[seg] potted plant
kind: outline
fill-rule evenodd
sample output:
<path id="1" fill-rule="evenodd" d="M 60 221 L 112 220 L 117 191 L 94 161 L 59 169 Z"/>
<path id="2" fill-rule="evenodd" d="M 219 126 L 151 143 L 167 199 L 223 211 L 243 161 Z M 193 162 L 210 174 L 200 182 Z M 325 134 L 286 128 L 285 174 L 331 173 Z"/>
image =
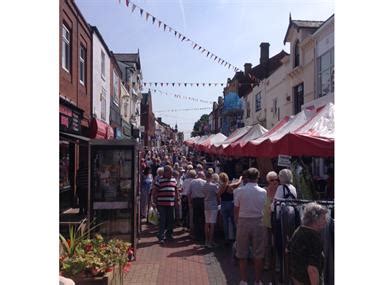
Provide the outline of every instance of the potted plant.
<path id="1" fill-rule="evenodd" d="M 130 262 L 133 258 L 133 251 L 130 243 L 117 239 L 113 239 L 105 241 L 101 235 L 97 234 L 92 238 L 88 238 L 88 232 L 84 232 L 80 227 L 75 230 L 71 225 L 69 232 L 69 239 L 65 239 L 61 234 L 60 236 L 62 252 L 60 255 L 60 274 L 75 281 L 77 285 L 123 285 L 124 274 L 130 269 Z"/>

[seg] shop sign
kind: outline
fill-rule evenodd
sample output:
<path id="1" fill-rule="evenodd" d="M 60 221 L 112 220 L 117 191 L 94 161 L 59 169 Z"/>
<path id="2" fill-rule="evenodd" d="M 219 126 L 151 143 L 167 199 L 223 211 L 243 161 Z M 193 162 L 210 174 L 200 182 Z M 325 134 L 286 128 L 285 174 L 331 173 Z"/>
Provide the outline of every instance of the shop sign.
<path id="1" fill-rule="evenodd" d="M 62 105 L 60 105 L 60 129 L 67 132 L 77 133 L 81 134 L 80 124 L 81 118 L 81 114 L 78 112 Z"/>
<path id="2" fill-rule="evenodd" d="M 286 167 L 290 167 L 291 165 L 291 156 L 285 155 L 278 155 L 278 166 Z"/>

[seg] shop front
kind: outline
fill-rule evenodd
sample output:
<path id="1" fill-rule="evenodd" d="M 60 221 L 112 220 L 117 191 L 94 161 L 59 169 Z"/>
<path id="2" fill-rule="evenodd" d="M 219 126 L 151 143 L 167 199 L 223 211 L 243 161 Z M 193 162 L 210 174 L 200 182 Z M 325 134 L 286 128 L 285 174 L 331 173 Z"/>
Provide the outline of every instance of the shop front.
<path id="1" fill-rule="evenodd" d="M 80 161 L 88 161 L 88 144 L 89 138 L 86 137 L 82 131 L 81 120 L 83 117 L 83 111 L 72 104 L 61 99 L 60 104 L 59 121 L 60 125 L 59 148 L 59 199 L 60 221 L 60 225 L 77 224 L 88 215 L 86 211 L 82 213 L 79 211 L 80 205 L 80 200 L 82 204 L 85 201 L 79 188 L 77 190 L 77 171 L 80 165 Z M 84 181 L 83 187 L 87 192 L 89 186 L 88 181 Z"/>

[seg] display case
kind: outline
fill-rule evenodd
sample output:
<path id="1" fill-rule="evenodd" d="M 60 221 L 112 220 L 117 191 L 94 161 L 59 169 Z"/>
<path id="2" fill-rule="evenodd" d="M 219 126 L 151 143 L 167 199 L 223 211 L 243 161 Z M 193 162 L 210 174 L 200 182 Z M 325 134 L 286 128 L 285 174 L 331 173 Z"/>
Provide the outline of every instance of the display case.
<path id="1" fill-rule="evenodd" d="M 91 187 L 90 196 L 91 218 L 95 219 L 94 223 L 99 224 L 99 232 L 108 237 L 118 237 L 129 240 L 135 248 L 138 236 L 137 225 L 138 217 L 138 153 L 137 142 L 126 139 L 121 140 L 90 140 L 91 162 Z"/>

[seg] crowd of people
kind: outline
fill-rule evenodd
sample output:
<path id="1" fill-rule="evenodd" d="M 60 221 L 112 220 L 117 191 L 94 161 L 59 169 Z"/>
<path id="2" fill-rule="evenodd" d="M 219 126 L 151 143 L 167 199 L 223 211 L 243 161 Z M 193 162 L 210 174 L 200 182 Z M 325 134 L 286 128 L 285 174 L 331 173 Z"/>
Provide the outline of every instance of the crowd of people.
<path id="1" fill-rule="evenodd" d="M 260 176 L 259 170 L 253 167 L 244 170 L 239 178 L 231 180 L 221 166 L 220 161 L 208 162 L 195 156 L 186 156 L 180 148 L 170 147 L 146 151 L 141 161 L 142 172 L 141 181 L 141 218 L 147 218 L 149 209 L 157 208 L 159 215 L 159 228 L 157 236 L 160 245 L 173 240 L 173 227 L 178 224 L 187 230 L 195 241 L 210 249 L 223 245 L 232 247 L 239 262 L 241 285 L 248 284 L 247 263 L 249 255 L 253 258 L 255 270 L 255 284 L 261 284 L 261 277 L 264 268 L 269 269 L 276 264 L 275 259 L 280 260 L 286 249 L 282 249 L 280 228 L 270 217 L 279 218 L 279 213 L 275 211 L 274 203 L 275 199 L 297 199 L 297 191 L 293 184 L 293 175 L 289 169 L 283 169 L 278 173 L 271 171 L 264 177 L 268 184 L 264 187 L 260 187 L 258 183 Z M 307 205 L 303 214 L 303 222 L 294 233 L 288 247 L 289 257 L 294 266 L 290 266 L 290 276 L 295 284 L 320 284 L 321 272 L 323 264 L 321 243 L 319 233 L 326 223 L 327 209 L 314 202 Z M 215 240 L 215 232 L 219 216 L 222 220 L 224 241 L 218 245 Z M 313 245 L 308 247 L 303 244 Z"/>

